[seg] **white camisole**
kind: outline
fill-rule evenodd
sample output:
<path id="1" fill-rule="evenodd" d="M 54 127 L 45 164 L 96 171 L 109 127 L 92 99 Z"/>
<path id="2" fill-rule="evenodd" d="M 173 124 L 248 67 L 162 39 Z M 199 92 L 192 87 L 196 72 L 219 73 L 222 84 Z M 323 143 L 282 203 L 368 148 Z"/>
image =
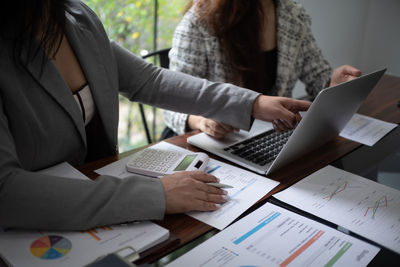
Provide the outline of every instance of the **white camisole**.
<path id="1" fill-rule="evenodd" d="M 90 122 L 93 117 L 95 113 L 95 105 L 91 92 L 89 85 L 87 84 L 79 90 L 73 93 L 74 99 L 75 99 L 82 114 L 83 119 L 85 126 Z"/>

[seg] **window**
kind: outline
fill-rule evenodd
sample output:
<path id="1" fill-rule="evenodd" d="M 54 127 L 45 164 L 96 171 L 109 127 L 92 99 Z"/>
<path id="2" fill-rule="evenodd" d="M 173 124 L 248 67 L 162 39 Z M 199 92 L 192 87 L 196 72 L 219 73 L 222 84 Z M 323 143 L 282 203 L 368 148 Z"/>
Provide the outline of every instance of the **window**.
<path id="1" fill-rule="evenodd" d="M 100 18 L 110 39 L 114 40 L 124 47 L 137 55 L 142 56 L 150 52 L 164 48 L 170 47 L 174 30 L 176 26 L 182 18 L 184 9 L 189 0 L 84 0 L 84 2 L 94 10 Z M 120 152 L 147 144 L 145 134 L 137 103 L 131 103 L 125 98 L 120 95 L 120 114 L 118 140 L 119 139 Z M 149 106 L 145 106 L 145 111 L 150 130 L 155 138 L 152 139 L 157 141 L 165 126 L 163 122 L 162 114 L 161 110 L 155 109 Z"/>

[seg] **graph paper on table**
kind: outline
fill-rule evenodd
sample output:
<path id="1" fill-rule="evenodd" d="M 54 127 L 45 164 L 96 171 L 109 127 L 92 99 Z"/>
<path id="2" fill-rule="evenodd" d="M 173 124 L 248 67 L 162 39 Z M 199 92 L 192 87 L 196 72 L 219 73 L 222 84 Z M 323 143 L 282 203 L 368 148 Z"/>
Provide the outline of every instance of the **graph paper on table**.
<path id="1" fill-rule="evenodd" d="M 336 224 L 346 228 L 351 231 L 380 244 L 400 254 L 400 191 L 336 168 L 331 166 L 327 166 L 309 176 L 287 189 L 275 195 L 277 199 Z"/>

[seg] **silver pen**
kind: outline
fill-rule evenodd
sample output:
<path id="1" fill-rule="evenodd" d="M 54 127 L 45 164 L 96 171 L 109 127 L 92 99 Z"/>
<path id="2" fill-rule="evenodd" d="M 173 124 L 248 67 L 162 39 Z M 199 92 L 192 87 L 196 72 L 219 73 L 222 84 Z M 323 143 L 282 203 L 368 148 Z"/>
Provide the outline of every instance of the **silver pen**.
<path id="1" fill-rule="evenodd" d="M 225 184 L 219 183 L 214 183 L 210 182 L 205 184 L 218 188 L 233 188 L 233 186 Z"/>

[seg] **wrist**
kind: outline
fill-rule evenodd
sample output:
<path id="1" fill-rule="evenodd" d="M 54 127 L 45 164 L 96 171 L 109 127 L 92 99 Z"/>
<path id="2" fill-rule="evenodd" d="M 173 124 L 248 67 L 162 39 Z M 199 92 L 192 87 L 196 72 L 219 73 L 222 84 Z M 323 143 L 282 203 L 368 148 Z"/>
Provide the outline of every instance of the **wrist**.
<path id="1" fill-rule="evenodd" d="M 261 108 L 261 95 L 262 97 L 261 93 L 255 100 L 253 104 L 251 116 L 253 117 L 251 118 L 258 118 L 259 111 Z"/>
<path id="2" fill-rule="evenodd" d="M 200 129 L 199 125 L 202 118 L 201 116 L 192 115 L 188 115 L 187 122 L 187 127 L 186 127 L 188 131 Z"/>

